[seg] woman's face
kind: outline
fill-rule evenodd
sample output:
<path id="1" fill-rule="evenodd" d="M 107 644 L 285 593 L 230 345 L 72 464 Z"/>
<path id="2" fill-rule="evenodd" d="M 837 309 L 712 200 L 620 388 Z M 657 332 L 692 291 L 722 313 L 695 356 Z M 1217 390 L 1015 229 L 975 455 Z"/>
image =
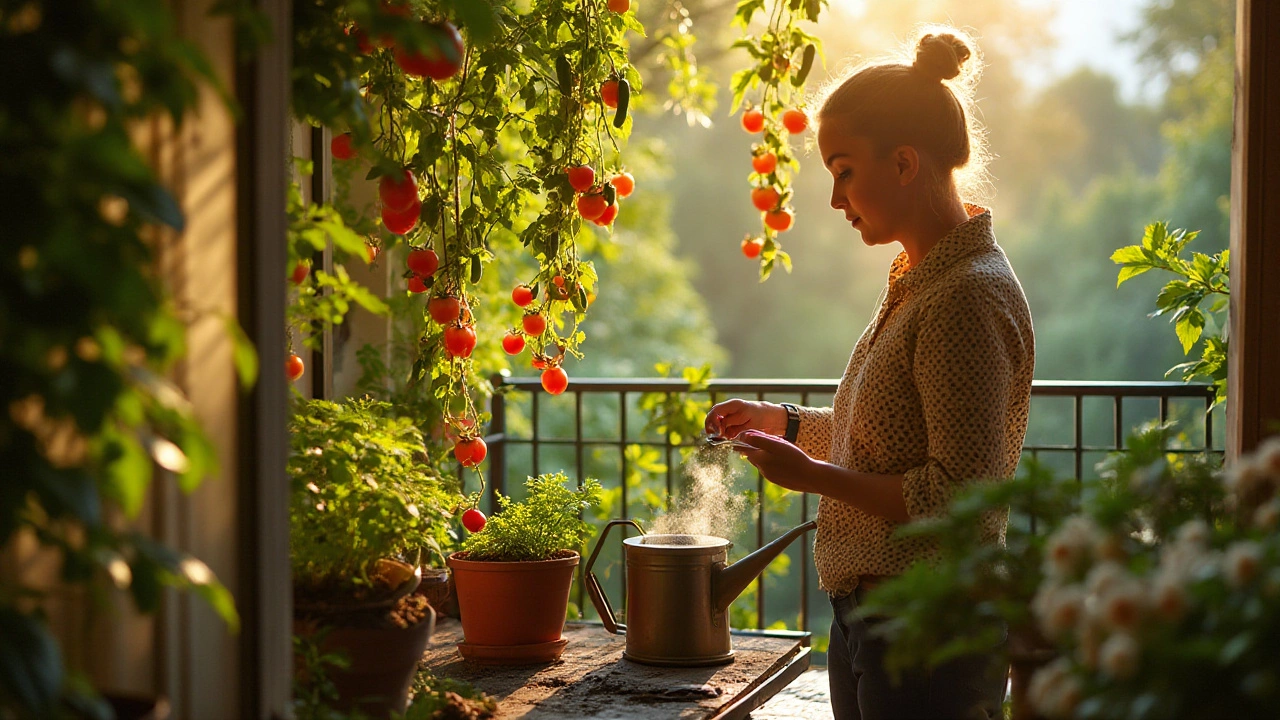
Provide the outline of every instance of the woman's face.
<path id="1" fill-rule="evenodd" d="M 910 147 L 898 148 L 882 156 L 869 138 L 849 133 L 835 120 L 819 125 L 818 143 L 822 158 L 833 179 L 831 206 L 842 213 L 869 246 L 886 244 L 899 239 L 899 231 L 904 220 L 909 217 L 911 204 L 908 188 L 918 169 L 918 158 Z"/>

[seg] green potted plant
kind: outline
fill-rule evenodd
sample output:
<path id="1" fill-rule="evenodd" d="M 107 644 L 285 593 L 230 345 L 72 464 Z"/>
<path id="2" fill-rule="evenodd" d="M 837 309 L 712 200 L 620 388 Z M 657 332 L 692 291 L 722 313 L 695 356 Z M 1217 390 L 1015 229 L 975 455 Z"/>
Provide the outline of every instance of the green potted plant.
<path id="1" fill-rule="evenodd" d="M 426 600 L 413 592 L 419 582 L 418 563 L 423 550 L 439 553 L 448 541 L 450 510 L 461 502 L 461 496 L 428 469 L 423 436 L 410 419 L 396 417 L 388 403 L 365 399 L 338 403 L 319 400 L 299 401 L 291 420 L 291 454 L 288 465 L 291 484 L 290 532 L 295 626 L 302 636 L 324 630 L 320 642 L 326 652 L 345 653 L 349 666 L 333 677 L 341 705 L 385 717 L 391 711 L 404 712 L 412 676 L 433 628 L 435 615 Z"/>
<path id="2" fill-rule="evenodd" d="M 498 495 L 500 510 L 464 542 L 463 550 L 450 555 L 447 562 L 454 575 L 465 641 L 458 646 L 464 658 L 495 664 L 514 664 L 548 662 L 558 658 L 567 642 L 562 636 L 574 571 L 580 560 L 579 551 L 592 529 L 581 517 L 584 511 L 601 503 L 603 490 L 596 480 L 587 478 L 577 490 L 566 487 L 567 478 L 561 473 L 541 475 L 526 482 L 527 497 L 519 503 Z"/>

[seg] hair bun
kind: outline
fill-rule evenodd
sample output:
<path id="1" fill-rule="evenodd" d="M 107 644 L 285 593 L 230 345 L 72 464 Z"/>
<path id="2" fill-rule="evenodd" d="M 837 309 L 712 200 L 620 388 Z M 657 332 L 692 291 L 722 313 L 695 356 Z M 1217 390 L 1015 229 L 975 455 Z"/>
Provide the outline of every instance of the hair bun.
<path id="1" fill-rule="evenodd" d="M 962 64 L 971 57 L 971 52 L 966 43 L 952 34 L 927 34 L 922 37 L 917 45 L 913 68 L 927 77 L 940 81 L 954 78 L 959 75 Z"/>

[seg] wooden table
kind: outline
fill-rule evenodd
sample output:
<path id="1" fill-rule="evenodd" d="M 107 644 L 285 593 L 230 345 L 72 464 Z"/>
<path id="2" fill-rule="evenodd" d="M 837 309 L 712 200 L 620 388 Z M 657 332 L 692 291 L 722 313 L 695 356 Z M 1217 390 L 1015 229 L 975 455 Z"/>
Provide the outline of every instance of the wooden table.
<path id="1" fill-rule="evenodd" d="M 614 720 L 653 720 L 657 718 L 683 718 L 705 720 L 735 720 L 743 718 L 803 673 L 810 664 L 809 633 L 734 631 L 735 662 L 717 667 L 689 668 L 653 667 L 622 659 L 626 638 L 610 634 L 597 624 L 567 624 L 564 633 L 569 642 L 560 660 L 549 664 L 502 667 L 481 665 L 462 659 L 455 645 L 462 640 L 462 629 L 456 620 L 441 618 L 423 661 L 433 673 L 467 682 L 493 696 L 499 703 L 498 718 L 586 718 Z"/>

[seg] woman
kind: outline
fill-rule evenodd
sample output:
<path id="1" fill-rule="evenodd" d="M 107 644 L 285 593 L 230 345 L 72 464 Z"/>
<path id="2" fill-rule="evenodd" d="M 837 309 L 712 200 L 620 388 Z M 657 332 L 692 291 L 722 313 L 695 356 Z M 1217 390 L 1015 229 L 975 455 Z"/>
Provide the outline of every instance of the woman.
<path id="1" fill-rule="evenodd" d="M 716 404 L 706 417 L 707 432 L 746 441 L 741 453 L 770 481 L 791 490 L 821 494 L 814 558 L 821 584 L 834 608 L 828 664 L 835 718 L 998 717 L 1006 679 L 994 657 L 971 657 L 891 683 L 882 666 L 883 643 L 869 633 L 868 621 L 853 611 L 862 592 L 930 554 L 928 543 L 891 538 L 899 524 L 944 512 L 957 488 L 971 480 L 1010 478 L 1015 474 L 1027 425 L 1034 356 L 1031 318 L 1022 289 L 993 234 L 989 210 L 963 202 L 958 177 L 982 177 L 982 136 L 968 109 L 977 63 L 972 42 L 955 30 L 923 35 L 915 47 L 914 62 L 865 65 L 825 93 L 816 117 L 819 150 L 834 182 L 830 206 L 841 212 L 867 245 L 899 243 L 903 249 L 889 269 L 888 286 L 875 317 L 859 339 L 830 408 L 806 408 L 736 399 Z M 1005 517 L 991 518 L 990 538 L 1003 542 Z"/>

